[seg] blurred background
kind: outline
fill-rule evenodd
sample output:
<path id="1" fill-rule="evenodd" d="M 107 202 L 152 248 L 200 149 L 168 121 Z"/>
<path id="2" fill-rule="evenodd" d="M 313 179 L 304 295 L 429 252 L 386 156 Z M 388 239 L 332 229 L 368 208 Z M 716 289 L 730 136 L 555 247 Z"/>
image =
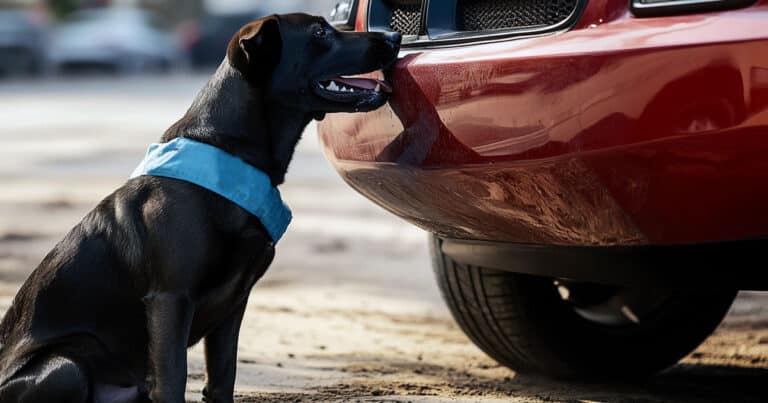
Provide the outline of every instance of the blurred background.
<path id="1" fill-rule="evenodd" d="M 221 60 L 221 52 L 234 32 L 245 23 L 263 15 L 299 11 L 326 16 L 334 4 L 333 0 L 302 1 L 298 0 L 0 0 L 0 74 L 4 76 L 21 76 L 98 71 L 120 74 L 147 72 L 173 72 L 184 68 L 203 69 L 218 65 Z"/>

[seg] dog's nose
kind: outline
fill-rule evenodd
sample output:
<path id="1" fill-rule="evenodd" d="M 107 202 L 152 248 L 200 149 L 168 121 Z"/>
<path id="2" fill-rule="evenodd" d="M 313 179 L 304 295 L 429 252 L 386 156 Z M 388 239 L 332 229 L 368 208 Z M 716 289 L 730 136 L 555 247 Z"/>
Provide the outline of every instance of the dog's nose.
<path id="1" fill-rule="evenodd" d="M 394 48 L 399 48 L 400 45 L 402 41 L 402 36 L 400 33 L 396 32 L 387 32 L 383 35 L 385 35 L 385 40 Z"/>

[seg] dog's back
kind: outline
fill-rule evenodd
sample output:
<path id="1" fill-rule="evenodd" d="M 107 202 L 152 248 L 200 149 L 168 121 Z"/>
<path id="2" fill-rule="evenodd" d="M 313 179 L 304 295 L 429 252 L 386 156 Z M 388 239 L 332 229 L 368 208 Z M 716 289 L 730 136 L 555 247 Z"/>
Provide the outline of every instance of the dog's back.
<path id="1" fill-rule="evenodd" d="M 0 325 L 0 384 L 34 356 L 54 346 L 59 353 L 73 355 L 85 365 L 96 366 L 116 358 L 130 368 L 130 356 L 146 354 L 146 334 L 140 330 L 145 320 L 144 310 L 135 279 L 131 274 L 131 261 L 136 259 L 135 252 L 124 246 L 139 242 L 137 233 L 127 234 L 135 229 L 139 212 L 126 206 L 115 208 L 121 199 L 116 193 L 106 198 L 74 228 L 67 235 L 43 260 L 21 287 Z M 106 345 L 121 346 L 120 351 L 107 351 Z M 130 198 L 136 200 L 142 196 L 139 191 Z M 122 220 L 115 213 L 119 211 L 124 216 Z M 106 377 L 112 377 L 107 373 L 101 373 Z"/>
<path id="2" fill-rule="evenodd" d="M 3 347 L 0 351 L 0 393 L 3 382 L 39 356 L 46 357 L 49 351 L 72 360 L 87 369 L 93 383 L 118 385 L 143 383 L 147 370 L 148 344 L 146 306 L 143 297 L 151 292 L 150 288 L 184 288 L 197 299 L 196 322 L 189 334 L 189 344 L 195 344 L 217 323 L 245 299 L 252 285 L 264 273 L 274 254 L 268 236 L 259 222 L 239 207 L 197 186 L 167 178 L 140 177 L 134 179 L 106 198 L 58 243 L 21 287 L 0 325 Z M 174 260 L 173 268 L 161 266 L 168 260 Z M 166 275 L 166 279 L 151 278 Z"/>

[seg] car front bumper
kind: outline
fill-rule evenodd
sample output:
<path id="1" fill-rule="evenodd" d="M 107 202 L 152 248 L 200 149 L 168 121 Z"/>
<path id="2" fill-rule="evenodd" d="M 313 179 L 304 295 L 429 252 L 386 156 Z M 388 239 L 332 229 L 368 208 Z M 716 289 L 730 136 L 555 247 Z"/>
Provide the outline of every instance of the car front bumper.
<path id="1" fill-rule="evenodd" d="M 329 160 L 352 187 L 387 210 L 427 230 L 447 238 L 509 242 L 523 244 L 590 246 L 686 244 L 756 238 L 768 236 L 768 140 L 768 1 L 742 10 L 671 17 L 638 19 L 625 14 L 583 23 L 591 14 L 588 8 L 576 30 L 541 37 L 409 52 L 396 64 L 390 78 L 396 91 L 388 105 L 373 113 L 332 115 L 320 124 L 320 137 Z"/>

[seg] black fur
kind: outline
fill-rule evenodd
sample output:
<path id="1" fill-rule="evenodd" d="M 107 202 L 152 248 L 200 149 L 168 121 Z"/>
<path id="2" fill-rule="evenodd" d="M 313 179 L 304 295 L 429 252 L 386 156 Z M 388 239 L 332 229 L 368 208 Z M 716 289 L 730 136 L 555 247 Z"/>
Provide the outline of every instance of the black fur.
<path id="1" fill-rule="evenodd" d="M 146 176 L 133 179 L 97 205 L 46 257 L 21 288 L 0 326 L 0 403 L 55 402 L 184 402 L 187 369 L 186 348 L 205 340 L 206 374 L 205 401 L 232 402 L 239 328 L 251 288 L 266 271 L 274 256 L 273 242 L 257 218 L 217 194 L 179 180 Z M 300 135 L 312 118 L 321 118 L 325 113 L 373 110 L 386 102 L 386 93 L 365 93 L 353 102 L 332 102 L 313 94 L 312 87 L 319 80 L 342 75 L 364 73 L 388 66 L 395 60 L 399 46 L 398 36 L 369 33 L 338 33 L 322 19 L 301 14 L 265 17 L 246 26 L 231 40 L 226 59 L 182 119 L 165 132 L 162 142 L 181 136 L 217 146 L 267 173 L 275 186 L 282 182 Z"/>

